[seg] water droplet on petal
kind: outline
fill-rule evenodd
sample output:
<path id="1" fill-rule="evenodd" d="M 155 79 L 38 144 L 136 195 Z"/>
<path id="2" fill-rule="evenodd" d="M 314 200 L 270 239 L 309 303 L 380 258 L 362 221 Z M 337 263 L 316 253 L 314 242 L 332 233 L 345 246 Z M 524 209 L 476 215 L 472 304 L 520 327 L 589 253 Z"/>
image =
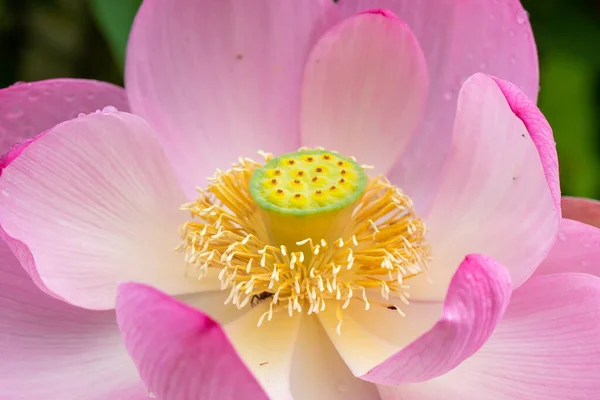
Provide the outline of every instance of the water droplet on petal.
<path id="1" fill-rule="evenodd" d="M 525 23 L 528 19 L 528 13 L 524 10 L 519 10 L 517 13 L 516 19 L 517 23 L 521 25 Z"/>
<path id="2" fill-rule="evenodd" d="M 30 101 L 34 102 L 37 101 L 41 96 L 41 95 L 40 91 L 35 89 L 31 89 L 31 91 L 30 89 L 27 95 L 29 100 Z"/>
<path id="3" fill-rule="evenodd" d="M 558 235 L 558 240 L 562 241 L 566 241 L 567 239 L 566 235 L 564 233 L 560 232 Z"/>
<path id="4" fill-rule="evenodd" d="M 86 114 L 84 113 L 79 113 L 77 117 L 80 118 L 86 116 Z"/>
<path id="5" fill-rule="evenodd" d="M 480 66 L 481 70 L 485 70 L 487 67 L 487 63 L 483 62 L 480 64 Z"/>
<path id="6" fill-rule="evenodd" d="M 23 112 L 22 108 L 16 105 L 10 109 L 6 115 L 7 118 L 10 119 L 16 119 L 22 116 L 24 112 Z"/>
<path id="7" fill-rule="evenodd" d="M 517 60 L 516 61 L 516 57 L 514 55 L 510 55 L 509 60 L 511 65 L 515 65 Z"/>
<path id="8" fill-rule="evenodd" d="M 509 31 L 508 33 L 510 37 L 514 37 L 515 35 L 515 34 L 514 30 L 509 30 Z"/>
<path id="9" fill-rule="evenodd" d="M 467 53 L 466 57 L 468 57 L 466 58 L 470 60 L 474 59 L 474 57 L 473 53 L 469 52 L 470 53 Z"/>
<path id="10" fill-rule="evenodd" d="M 70 93 L 66 95 L 65 98 L 68 102 L 72 102 L 76 100 L 76 95 L 74 93 Z"/>
<path id="11" fill-rule="evenodd" d="M 102 110 L 103 113 L 108 114 L 118 112 L 117 108 L 109 105 L 110 106 L 105 106 Z"/>
<path id="12" fill-rule="evenodd" d="M 338 391 L 341 393 L 347 393 L 349 390 L 348 386 L 342 383 L 338 383 L 336 386 Z"/>
<path id="13" fill-rule="evenodd" d="M 581 264 L 582 267 L 586 267 L 589 266 L 589 263 L 585 261 L 582 261 Z"/>
<path id="14" fill-rule="evenodd" d="M 27 83 L 24 81 L 18 81 L 14 83 L 10 86 L 17 86 Z"/>
<path id="15" fill-rule="evenodd" d="M 449 92 L 445 92 L 443 95 L 444 100 L 448 101 L 452 100 L 452 93 L 448 91 Z"/>

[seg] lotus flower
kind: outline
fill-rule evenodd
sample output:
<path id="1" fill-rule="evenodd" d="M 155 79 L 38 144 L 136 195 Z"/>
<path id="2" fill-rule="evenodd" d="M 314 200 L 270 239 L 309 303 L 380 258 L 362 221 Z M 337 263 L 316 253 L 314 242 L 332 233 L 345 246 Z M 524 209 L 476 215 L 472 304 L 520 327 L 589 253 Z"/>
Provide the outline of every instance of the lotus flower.
<path id="1" fill-rule="evenodd" d="M 526 15 L 517 1 L 329 1 L 145 0 L 136 19 L 129 44 L 126 71 L 126 91 L 98 82 L 61 80 L 13 86 L 1 92 L 3 138 L 13 141 L 40 133 L 10 150 L 2 160 L 0 222 L 4 239 L 0 302 L 0 397 L 11 399 L 265 399 L 496 399 L 591 399 L 600 389 L 600 330 L 599 229 L 561 216 L 557 159 L 551 130 L 534 103 L 538 85 L 536 52 Z M 585 221 L 599 207 L 569 206 Z"/>

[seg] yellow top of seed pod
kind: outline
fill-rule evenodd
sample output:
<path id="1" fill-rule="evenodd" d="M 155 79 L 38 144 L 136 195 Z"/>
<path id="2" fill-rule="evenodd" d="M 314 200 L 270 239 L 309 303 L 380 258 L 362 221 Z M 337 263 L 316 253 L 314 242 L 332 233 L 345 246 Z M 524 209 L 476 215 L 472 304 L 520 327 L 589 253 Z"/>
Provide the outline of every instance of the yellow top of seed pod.
<path id="1" fill-rule="evenodd" d="M 330 212 L 339 210 L 355 202 L 364 192 L 367 182 L 367 177 L 362 167 L 353 160 L 330 151 L 322 150 L 301 150 L 274 158 L 253 172 L 250 182 L 250 191 L 253 198 L 262 209 L 272 212 L 298 216 L 306 216 Z"/>

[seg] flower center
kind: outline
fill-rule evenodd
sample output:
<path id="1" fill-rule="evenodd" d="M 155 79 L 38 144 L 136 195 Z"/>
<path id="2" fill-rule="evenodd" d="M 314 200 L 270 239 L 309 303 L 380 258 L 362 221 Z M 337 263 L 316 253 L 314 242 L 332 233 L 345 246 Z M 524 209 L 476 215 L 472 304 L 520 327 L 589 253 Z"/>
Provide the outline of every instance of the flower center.
<path id="1" fill-rule="evenodd" d="M 426 229 L 422 220 L 416 217 L 411 200 L 399 189 L 382 177 L 369 178 L 362 167 L 353 159 L 325 150 L 303 149 L 274 158 L 266 153 L 264 166 L 246 158 L 227 172 L 218 171 L 212 182 L 195 201 L 181 207 L 191 213 L 192 220 L 182 225 L 180 231 L 183 241 L 179 249 L 185 252 L 186 261 L 199 279 L 220 279 L 222 289 L 230 292 L 225 304 L 231 303 L 240 309 L 267 301 L 268 306 L 258 322 L 258 326 L 278 313 L 286 313 L 291 316 L 296 312 L 318 313 L 329 307 L 336 307 L 339 334 L 344 310 L 355 298 L 368 310 L 372 304 L 401 312 L 396 300 L 408 304 L 407 279 L 426 271 L 430 250 L 425 240 Z M 215 270 L 214 278 L 208 273 Z"/>
<path id="2" fill-rule="evenodd" d="M 267 228 L 270 243 L 277 246 L 284 246 L 289 250 L 300 250 L 299 241 L 309 238 L 316 242 L 323 240 L 330 242 L 342 236 L 344 228 L 351 217 L 353 207 L 364 192 L 367 184 L 367 177 L 363 168 L 353 160 L 325 150 L 304 150 L 274 158 L 253 172 L 250 182 L 250 195 L 261 209 Z"/>

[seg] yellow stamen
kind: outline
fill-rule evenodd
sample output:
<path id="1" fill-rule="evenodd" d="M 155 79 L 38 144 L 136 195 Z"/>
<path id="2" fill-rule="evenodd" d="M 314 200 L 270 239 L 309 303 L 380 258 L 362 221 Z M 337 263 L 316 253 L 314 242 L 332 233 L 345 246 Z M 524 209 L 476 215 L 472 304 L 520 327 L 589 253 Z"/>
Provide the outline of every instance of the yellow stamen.
<path id="1" fill-rule="evenodd" d="M 334 303 L 341 328 L 342 314 L 352 300 L 362 302 L 367 310 L 373 306 L 382 306 L 403 313 L 391 300 L 392 294 L 403 302 L 408 304 L 405 281 L 426 271 L 430 250 L 425 240 L 426 229 L 422 220 L 415 216 L 411 200 L 399 189 L 382 177 L 367 178 L 363 169 L 352 159 L 322 150 L 300 150 L 274 159 L 265 153 L 265 166 L 245 158 L 225 173 L 219 170 L 206 190 L 199 189 L 200 195 L 195 201 L 181 207 L 191 213 L 192 220 L 182 225 L 180 231 L 183 240 L 180 249 L 200 280 L 211 269 L 217 269 L 222 289 L 230 292 L 226 302 L 241 308 L 268 301 L 268 309 L 258 321 L 259 325 L 281 311 L 290 315 L 304 310 L 309 314 L 321 312 Z M 333 180 L 337 181 L 336 189 L 327 192 Z M 278 197 L 278 190 L 284 190 L 286 196 Z"/>

